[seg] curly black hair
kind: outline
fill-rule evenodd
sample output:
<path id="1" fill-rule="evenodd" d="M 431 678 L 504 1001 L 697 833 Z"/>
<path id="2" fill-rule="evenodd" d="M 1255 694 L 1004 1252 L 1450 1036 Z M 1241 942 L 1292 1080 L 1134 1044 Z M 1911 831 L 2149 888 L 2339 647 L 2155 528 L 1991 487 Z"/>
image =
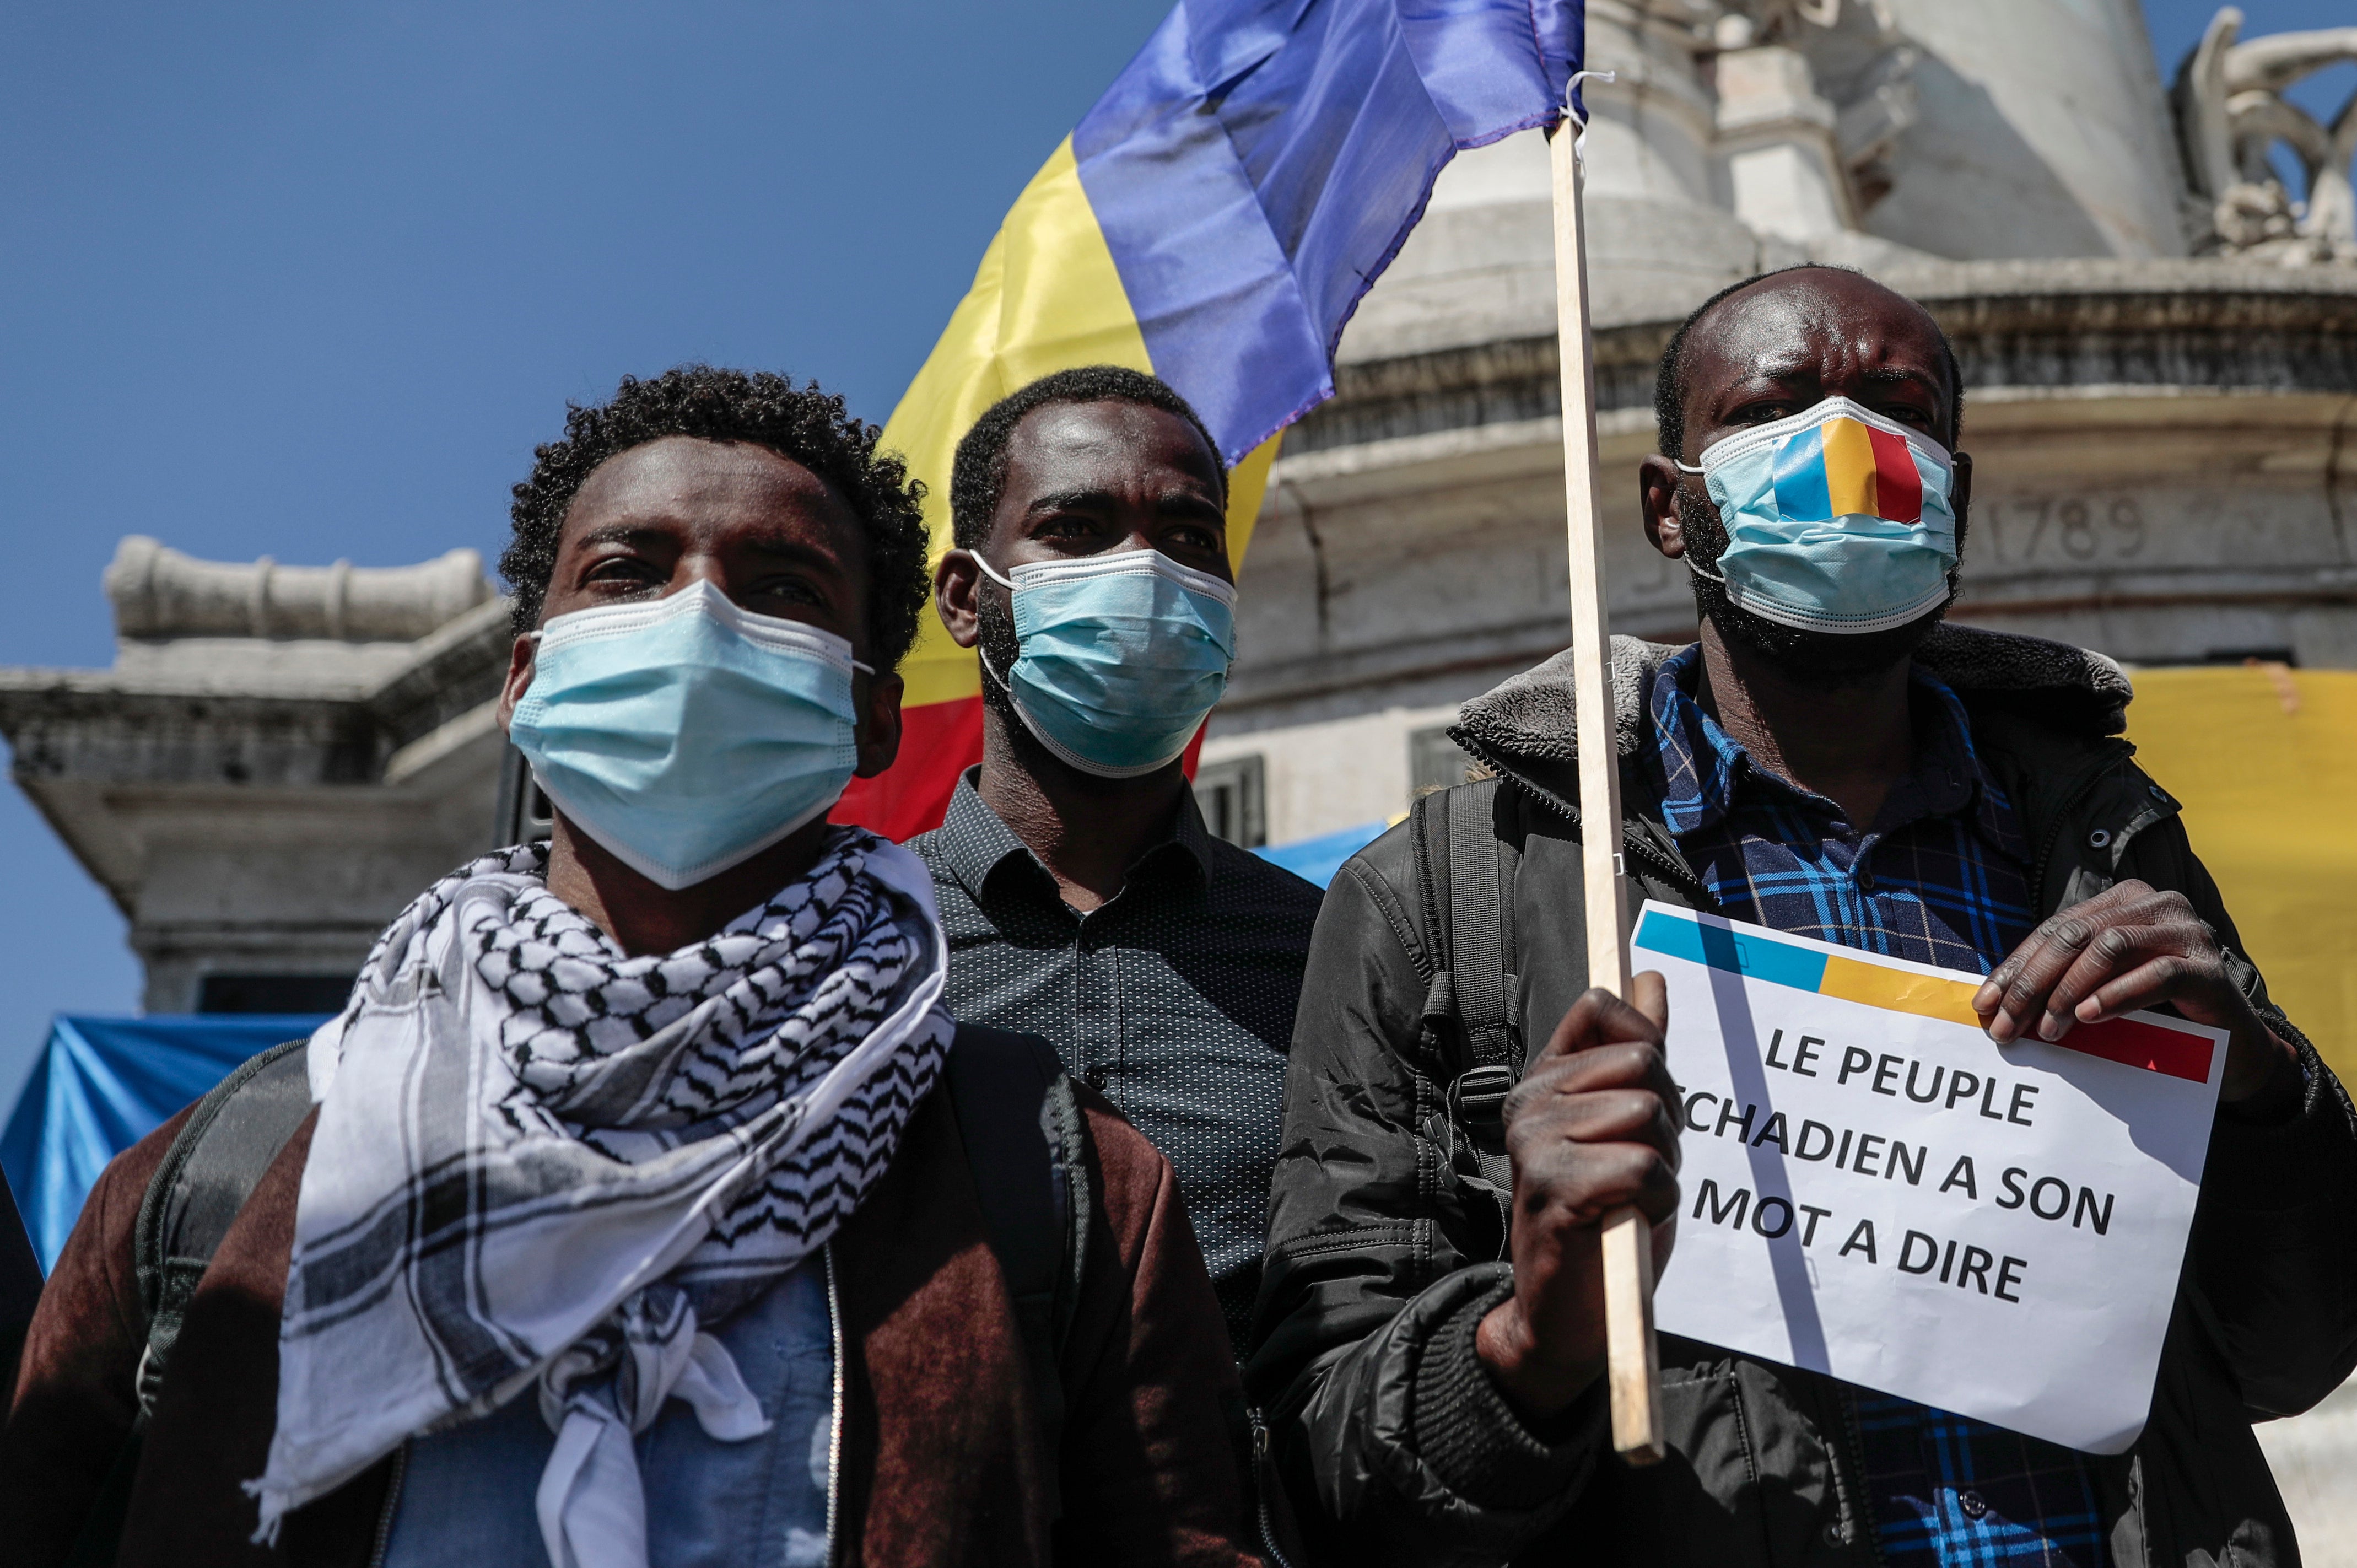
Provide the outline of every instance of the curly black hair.
<path id="1" fill-rule="evenodd" d="M 1768 280 L 1804 269 L 1856 273 L 1854 269 L 1816 263 L 1804 263 L 1757 274 L 1724 287 L 1699 305 L 1682 322 L 1668 343 L 1659 365 L 1653 397 L 1659 450 L 1663 455 L 1683 462 L 1684 430 L 1684 388 L 1683 384 L 1683 353 L 1691 330 L 1724 300 Z M 1964 384 L 1959 362 L 1948 338 L 1933 317 L 1932 323 L 1948 374 L 1952 415 L 1951 436 L 1961 435 L 1964 401 Z"/>
<path id="2" fill-rule="evenodd" d="M 913 644 L 921 611 L 931 597 L 927 532 L 920 510 L 923 486 L 909 478 L 900 456 L 877 450 L 881 430 L 849 414 L 843 398 L 774 374 L 683 364 L 649 381 L 625 376 L 610 401 L 597 406 L 568 405 L 565 438 L 536 447 L 532 475 L 512 489 L 512 537 L 499 567 L 513 594 L 511 619 L 519 635 L 537 625 L 554 569 L 562 524 L 575 496 L 597 466 L 632 447 L 673 435 L 761 445 L 804 466 L 843 497 L 864 528 L 868 546 L 867 626 L 876 669 L 891 671 Z"/>
<path id="3" fill-rule="evenodd" d="M 1201 437 L 1221 474 L 1221 503 L 1227 501 L 1227 470 L 1217 443 L 1188 401 L 1160 379 L 1125 367 L 1102 364 L 1059 371 L 1028 383 L 988 408 L 959 442 L 953 462 L 951 492 L 953 539 L 959 548 L 975 550 L 987 537 L 991 520 L 1003 495 L 1007 467 L 1007 446 L 1017 427 L 1028 413 L 1049 404 L 1125 402 L 1162 410 L 1186 420 Z"/>

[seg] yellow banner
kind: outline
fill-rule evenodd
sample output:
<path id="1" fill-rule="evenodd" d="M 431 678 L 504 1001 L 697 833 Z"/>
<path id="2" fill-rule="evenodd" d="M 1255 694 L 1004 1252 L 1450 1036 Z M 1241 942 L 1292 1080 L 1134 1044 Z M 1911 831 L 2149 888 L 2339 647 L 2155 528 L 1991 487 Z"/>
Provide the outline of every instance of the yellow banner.
<path id="1" fill-rule="evenodd" d="M 2193 848 L 2212 875 L 2274 1000 L 2310 1038 L 2345 1082 L 2357 1076 L 2357 672 L 2261 667 L 2146 669 L 2133 672 L 2136 696 L 2128 708 L 2129 737 L 2139 748 L 2138 762 L 2179 800 Z"/>

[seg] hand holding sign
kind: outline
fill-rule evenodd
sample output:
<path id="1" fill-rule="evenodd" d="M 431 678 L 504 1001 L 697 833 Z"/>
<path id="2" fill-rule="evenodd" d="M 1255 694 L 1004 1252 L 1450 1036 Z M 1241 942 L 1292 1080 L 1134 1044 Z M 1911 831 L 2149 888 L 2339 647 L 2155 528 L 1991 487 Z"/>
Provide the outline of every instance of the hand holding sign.
<path id="1" fill-rule="evenodd" d="M 2229 973 L 2218 939 L 2180 892 L 2162 892 L 2132 878 L 2051 917 L 1995 970 L 1972 1001 L 1991 1037 L 2002 1045 L 2027 1036 L 2060 1042 L 2076 1024 L 2093 1024 L 2168 1002 L 2192 1022 L 2229 1030 L 2232 1043 L 2220 1098 L 2233 1104 L 2256 1096 L 2298 1058 L 2269 1031 Z"/>
<path id="2" fill-rule="evenodd" d="M 1607 1339 L 1599 1230 L 1607 1214 L 1632 1204 L 1653 1224 L 1656 1263 L 1668 1256 L 1678 1201 L 1676 1095 L 1664 1057 L 1665 992 L 1660 973 L 1635 975 L 1630 986 L 1633 1006 L 1600 988 L 1588 990 L 1570 1009 L 1505 1105 L 1506 1142 L 1513 1164 L 1512 1251 L 1516 1293 L 1484 1318 L 1477 1336 L 1477 1350 L 1517 1404 L 1535 1415 L 1550 1415 L 1567 1406 L 1603 1370 Z"/>

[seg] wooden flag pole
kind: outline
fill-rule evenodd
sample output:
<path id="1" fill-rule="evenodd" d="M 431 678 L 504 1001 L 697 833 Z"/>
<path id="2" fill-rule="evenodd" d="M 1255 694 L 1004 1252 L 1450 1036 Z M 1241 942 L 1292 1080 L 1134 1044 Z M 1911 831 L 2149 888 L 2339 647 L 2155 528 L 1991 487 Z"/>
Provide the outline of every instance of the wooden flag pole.
<path id="1" fill-rule="evenodd" d="M 1567 113 L 1552 135 L 1553 191 L 1579 800 L 1590 983 L 1627 996 L 1630 971 L 1617 741 L 1602 558 L 1602 515 L 1594 368 L 1577 140 L 1581 126 Z M 1663 1457 L 1658 1364 L 1652 1320 L 1653 1277 L 1650 1227 L 1633 1206 L 1607 1214 L 1602 1229 L 1609 1381 L 1614 1445 L 1632 1465 L 1650 1465 Z"/>

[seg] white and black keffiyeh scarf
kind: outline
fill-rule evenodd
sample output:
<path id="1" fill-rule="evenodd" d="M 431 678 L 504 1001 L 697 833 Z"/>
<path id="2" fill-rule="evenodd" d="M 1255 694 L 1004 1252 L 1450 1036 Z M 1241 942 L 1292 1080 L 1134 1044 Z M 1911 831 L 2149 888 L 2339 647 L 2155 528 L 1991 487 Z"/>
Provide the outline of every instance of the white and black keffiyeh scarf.
<path id="1" fill-rule="evenodd" d="M 859 830 L 837 829 L 811 873 L 712 938 L 672 953 L 630 958 L 545 886 L 545 845 L 499 851 L 445 876 L 393 922 L 370 956 L 349 1009 L 313 1036 L 307 1063 L 319 1117 L 301 1185 L 282 1332 L 278 1423 L 258 1495 L 265 1540 L 287 1509 L 328 1492 L 415 1435 L 490 1412 L 533 1385 L 558 1439 L 538 1497 L 542 1524 L 556 1565 L 645 1563 L 643 1510 L 630 1434 L 647 1426 L 668 1396 L 685 1399 L 716 1438 L 747 1438 L 767 1426 L 722 1346 L 702 1332 L 821 1248 L 890 1163 L 909 1115 L 936 1079 L 954 1026 L 941 1004 L 947 954 L 925 869 L 912 854 Z"/>

